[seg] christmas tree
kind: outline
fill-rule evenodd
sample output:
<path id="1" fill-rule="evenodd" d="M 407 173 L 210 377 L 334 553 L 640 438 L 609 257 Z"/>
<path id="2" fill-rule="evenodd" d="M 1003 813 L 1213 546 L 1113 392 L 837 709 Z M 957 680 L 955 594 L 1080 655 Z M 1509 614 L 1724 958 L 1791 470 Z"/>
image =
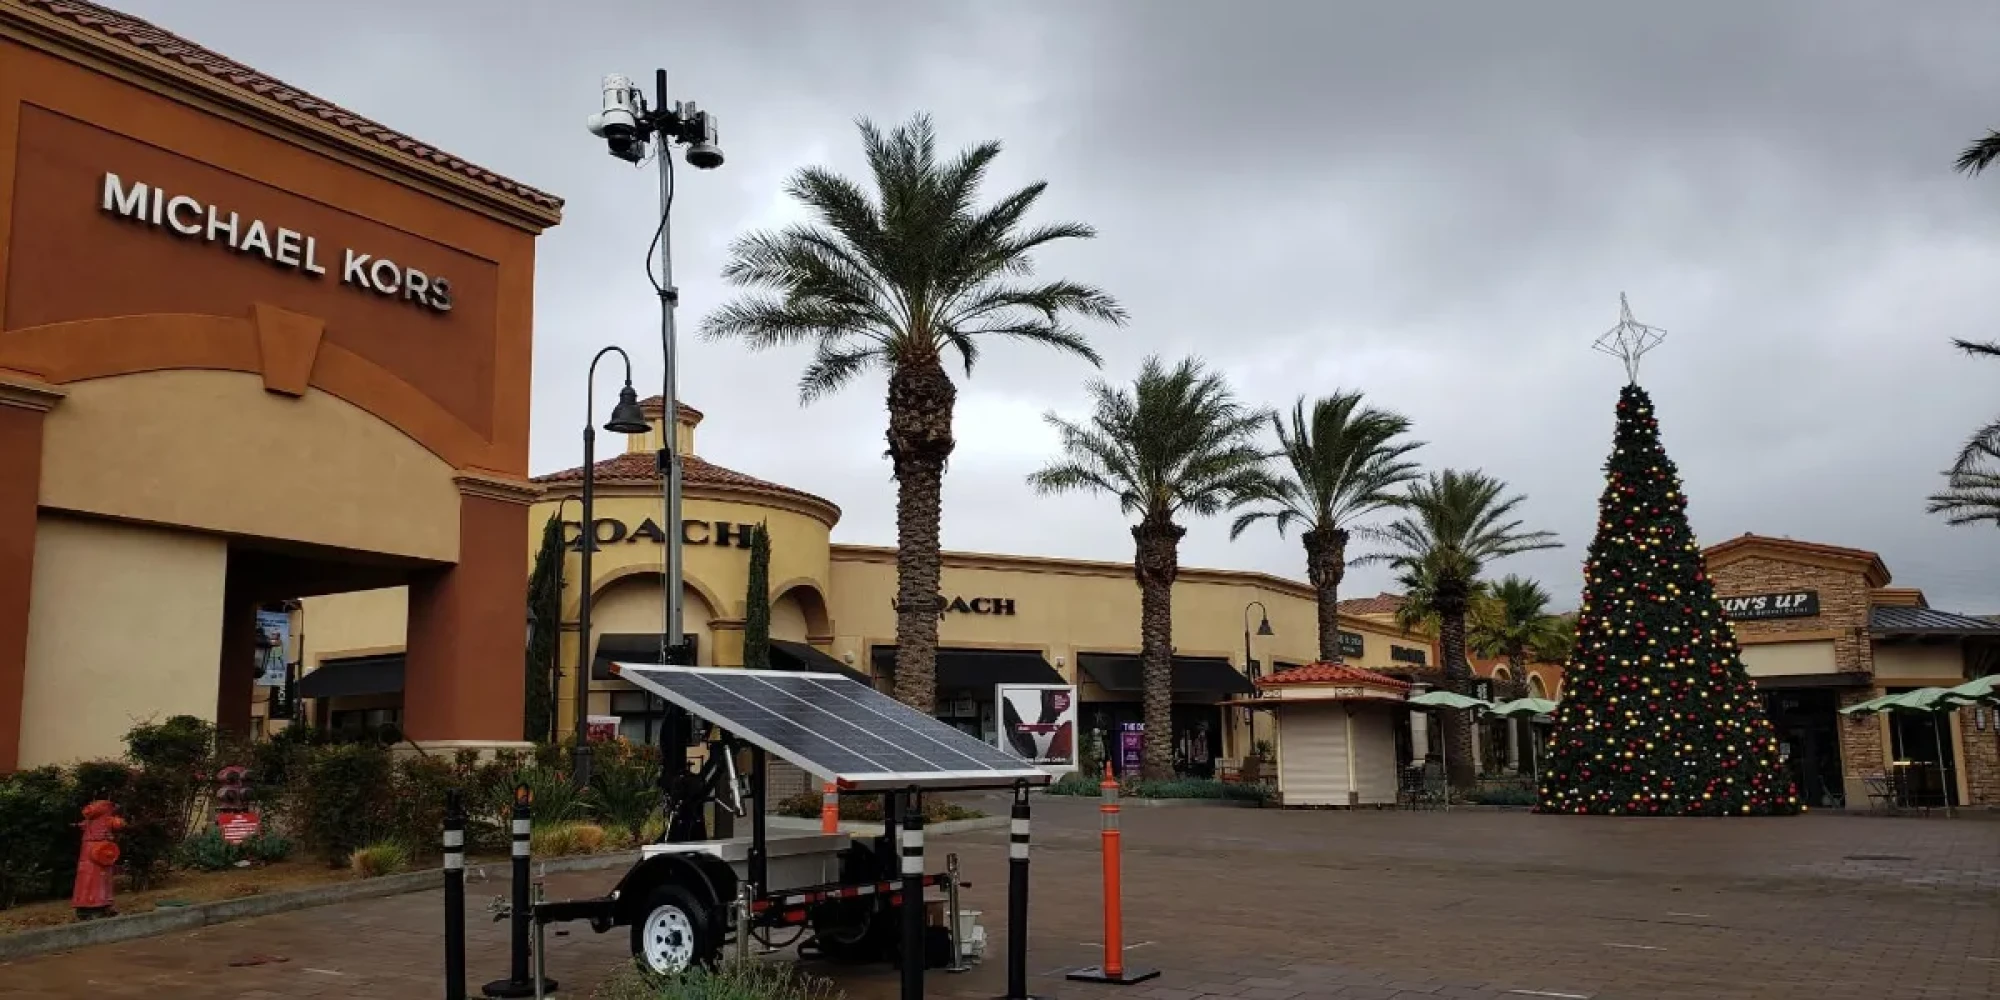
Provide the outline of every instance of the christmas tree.
<path id="1" fill-rule="evenodd" d="M 1702 554 L 1688 523 L 1678 473 L 1662 447 L 1651 399 L 1634 383 L 1622 390 L 1597 532 L 1588 552 L 1576 644 L 1565 669 L 1562 696 L 1540 781 L 1539 812 L 1621 815 L 1795 815 L 1801 807 L 1754 686 L 1740 661 L 1738 644 L 1713 592 Z"/>

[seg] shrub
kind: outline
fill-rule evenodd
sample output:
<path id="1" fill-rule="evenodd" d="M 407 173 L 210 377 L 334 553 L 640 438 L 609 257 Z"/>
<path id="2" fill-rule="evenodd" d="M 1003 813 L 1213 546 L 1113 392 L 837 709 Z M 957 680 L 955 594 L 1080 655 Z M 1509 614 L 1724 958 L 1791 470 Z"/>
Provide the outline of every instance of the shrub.
<path id="1" fill-rule="evenodd" d="M 282 862 L 288 859 L 293 849 L 293 843 L 284 836 L 266 830 L 245 841 L 240 847 L 244 855 L 256 861 L 269 864 Z"/>
<path id="2" fill-rule="evenodd" d="M 440 851 L 440 840 L 449 792 L 455 788 L 462 788 L 464 777 L 455 768 L 453 762 L 442 757 L 410 756 L 395 760 L 394 792 L 387 836 L 403 844 L 415 856 L 430 856 Z"/>
<path id="3" fill-rule="evenodd" d="M 522 769 L 516 776 L 518 783 L 527 785 L 532 796 L 532 818 L 535 825 L 558 824 L 583 819 L 587 814 L 586 804 L 582 793 L 574 787 L 568 771 L 548 768 L 539 765 Z M 512 810 L 511 785 L 508 790 L 504 809 Z"/>
<path id="4" fill-rule="evenodd" d="M 389 751 L 370 744 L 349 744 L 329 747 L 315 755 L 307 767 L 298 790 L 298 832 L 310 847 L 336 867 L 363 845 L 379 840 L 391 831 L 393 812 L 392 777 L 394 772 Z"/>
<path id="5" fill-rule="evenodd" d="M 402 871 L 408 866 L 409 856 L 403 846 L 392 841 L 382 841 L 362 847 L 354 851 L 349 860 L 350 869 L 360 878 L 372 878 L 395 874 Z"/>
<path id="6" fill-rule="evenodd" d="M 550 824 L 536 824 L 531 832 L 530 849 L 534 856 L 543 858 L 567 856 L 580 853 L 578 848 L 579 838 L 577 832 L 579 825 L 572 823 L 554 823 Z"/>
<path id="7" fill-rule="evenodd" d="M 211 872 L 227 870 L 235 866 L 238 861 L 243 859 L 243 852 L 235 845 L 228 844 L 216 827 L 210 827 L 181 843 L 175 860 L 179 867 Z"/>
<path id="8" fill-rule="evenodd" d="M 575 824 L 570 828 L 574 839 L 573 849 L 576 854 L 594 854 L 602 849 L 607 839 L 607 834 L 603 827 L 593 824 Z"/>
<path id="9" fill-rule="evenodd" d="M 1480 805 L 1509 806 L 1535 806 L 1538 800 L 1536 791 L 1531 788 L 1516 786 L 1501 786 L 1474 790 L 1467 795 L 1467 801 Z"/>
<path id="10" fill-rule="evenodd" d="M 637 845 L 637 836 L 631 829 L 624 827 L 610 827 L 606 829 L 602 849 L 609 852 L 617 852 L 633 850 Z"/>
<path id="11" fill-rule="evenodd" d="M 34 898 L 60 894 L 74 868 L 81 836 L 74 825 L 81 816 L 71 810 L 77 792 L 71 779 L 58 768 L 48 767 L 0 777 L 0 909 Z"/>
<path id="12" fill-rule="evenodd" d="M 803 972 L 790 962 L 730 961 L 713 970 L 697 968 L 672 976 L 653 976 L 627 968 L 602 987 L 596 995 L 603 1000 L 844 1000 L 845 995 L 829 981 Z"/>
<path id="13" fill-rule="evenodd" d="M 595 749 L 589 801 L 597 818 L 609 825 L 637 828 L 661 806 L 661 794 L 658 787 L 659 755 L 655 748 L 620 739 L 599 744 Z"/>
<path id="14" fill-rule="evenodd" d="M 1225 782 L 1214 779 L 1185 778 L 1160 781 L 1128 780 L 1120 783 L 1120 795 L 1125 798 L 1144 799 L 1212 799 L 1263 802 L 1271 796 L 1272 790 L 1266 785 Z M 1086 778 L 1076 772 L 1065 775 L 1047 788 L 1048 794 L 1083 797 L 1100 797 L 1102 779 Z"/>
<path id="15" fill-rule="evenodd" d="M 663 815 L 655 814 L 647 819 L 638 830 L 638 839 L 640 844 L 652 844 L 660 842 L 665 837 L 666 827 L 666 820 Z"/>

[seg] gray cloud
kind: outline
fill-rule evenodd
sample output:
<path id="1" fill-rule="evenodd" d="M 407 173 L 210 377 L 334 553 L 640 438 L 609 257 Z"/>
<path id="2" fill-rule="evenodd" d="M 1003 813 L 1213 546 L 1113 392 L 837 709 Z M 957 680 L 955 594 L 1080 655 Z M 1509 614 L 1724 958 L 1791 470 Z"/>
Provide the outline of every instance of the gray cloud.
<path id="1" fill-rule="evenodd" d="M 728 293 L 716 277 L 729 238 L 797 216 L 777 191 L 787 173 L 810 162 L 861 174 L 850 120 L 932 110 L 952 145 L 998 136 L 1008 143 L 993 188 L 1049 179 L 1048 215 L 1093 222 L 1103 238 L 1045 255 L 1043 269 L 1103 284 L 1127 301 L 1134 324 L 1101 336 L 1109 378 L 1127 378 L 1146 352 L 1201 352 L 1262 403 L 1353 386 L 1415 418 L 1429 463 L 1484 467 L 1530 495 L 1523 514 L 1570 546 L 1495 567 L 1543 577 L 1559 595 L 1577 590 L 1621 373 L 1589 348 L 1627 290 L 1641 319 L 1671 331 L 1644 370 L 1706 541 L 1754 531 L 1878 549 L 1902 582 L 1959 611 L 2000 610 L 1993 532 L 1947 528 L 1921 510 L 1960 437 L 1992 414 L 1994 368 L 1953 354 L 1950 337 L 1990 337 L 1990 277 L 2000 265 L 2000 178 L 1966 180 L 1948 168 L 1962 142 L 1998 124 L 2000 7 L 1968 0 L 1892 9 L 1855 0 L 1692 6 L 1648 13 L 1623 5 L 1106 2 L 993 4 L 861 3 L 344 4 L 339 19 L 248 0 L 127 0 L 126 7 L 289 81 L 569 199 L 567 222 L 543 239 L 538 268 L 534 467 L 574 465 L 585 360 L 600 343 L 631 348 L 649 385 L 658 378 L 653 300 L 640 269 L 652 213 L 651 182 L 604 156 L 580 129 L 601 73 L 670 67 L 678 93 L 720 113 L 729 166 L 681 178 L 676 240 L 685 332 Z M 999 346 L 964 388 L 944 529 L 950 547 L 1124 559 L 1131 541 L 1109 501 L 1031 499 L 1022 481 L 1053 445 L 1037 414 L 1082 408 L 1087 367 L 1028 348 Z M 710 459 L 830 496 L 847 510 L 842 539 L 890 542 L 894 490 L 882 459 L 880 380 L 801 412 L 792 392 L 802 353 L 757 355 L 688 339 L 682 394 L 710 414 L 699 448 Z M 1218 523 L 1194 526 L 1186 561 L 1302 575 L 1297 542 L 1263 534 L 1232 544 Z M 1356 572 L 1349 593 L 1372 592 L 1387 575 Z"/>

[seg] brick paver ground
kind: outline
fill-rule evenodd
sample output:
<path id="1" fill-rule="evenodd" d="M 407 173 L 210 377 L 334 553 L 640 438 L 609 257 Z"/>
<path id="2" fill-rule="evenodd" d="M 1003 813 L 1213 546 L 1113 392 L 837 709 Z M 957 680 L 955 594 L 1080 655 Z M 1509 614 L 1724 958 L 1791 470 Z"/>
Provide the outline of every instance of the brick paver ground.
<path id="1" fill-rule="evenodd" d="M 2000 822 L 1813 816 L 1789 820 L 1684 821 L 1557 818 L 1507 812 L 1336 813 L 1198 808 L 1129 808 L 1125 818 L 1128 963 L 1161 966 L 1165 974 L 1145 986 L 1117 989 L 1066 983 L 1060 973 L 1101 957 L 1096 816 L 1092 803 L 1053 801 L 1037 806 L 1031 971 L 1034 993 L 1054 998 L 1116 996 L 1145 1000 L 1360 1000 L 1397 997 L 1788 998 L 1854 1000 L 2000 997 Z M 0 966 L 0 997 L 388 998 L 440 996 L 439 899 L 429 893 L 317 909 Z M 956 851 L 973 885 L 966 904 L 982 910 L 991 941 L 987 964 L 968 975 L 929 974 L 930 997 L 997 997 L 1003 990 L 1005 831 L 933 838 L 933 855 Z M 579 929 L 550 943 L 551 970 L 571 997 L 625 963 L 625 936 Z M 502 926 L 480 922 L 471 927 L 471 979 L 475 986 L 506 971 Z M 824 968 L 856 1000 L 887 1000 L 898 995 L 893 970 Z M 615 872 L 551 877 L 551 896 L 602 892 Z M 473 885 L 474 916 L 504 881 Z M 261 957 L 285 961 L 231 967 Z"/>

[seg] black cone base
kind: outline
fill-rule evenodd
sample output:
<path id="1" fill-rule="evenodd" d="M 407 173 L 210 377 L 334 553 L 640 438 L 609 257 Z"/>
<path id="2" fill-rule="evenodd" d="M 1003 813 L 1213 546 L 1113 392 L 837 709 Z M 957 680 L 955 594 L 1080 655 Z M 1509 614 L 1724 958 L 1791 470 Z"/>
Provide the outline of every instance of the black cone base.
<path id="1" fill-rule="evenodd" d="M 524 980 L 497 980 L 486 984 L 482 989 L 483 996 L 495 998 L 530 998 L 535 996 L 535 986 L 532 979 Z M 546 977 L 542 980 L 544 993 L 554 993 L 557 988 L 557 981 Z"/>
<path id="2" fill-rule="evenodd" d="M 1109 973 L 1101 966 L 1093 966 L 1076 970 L 1067 974 L 1066 978 L 1071 981 L 1086 982 L 1115 985 L 1131 985 L 1150 980 L 1159 976 L 1161 972 L 1157 969 L 1133 967 L 1128 966 L 1115 975 Z"/>

